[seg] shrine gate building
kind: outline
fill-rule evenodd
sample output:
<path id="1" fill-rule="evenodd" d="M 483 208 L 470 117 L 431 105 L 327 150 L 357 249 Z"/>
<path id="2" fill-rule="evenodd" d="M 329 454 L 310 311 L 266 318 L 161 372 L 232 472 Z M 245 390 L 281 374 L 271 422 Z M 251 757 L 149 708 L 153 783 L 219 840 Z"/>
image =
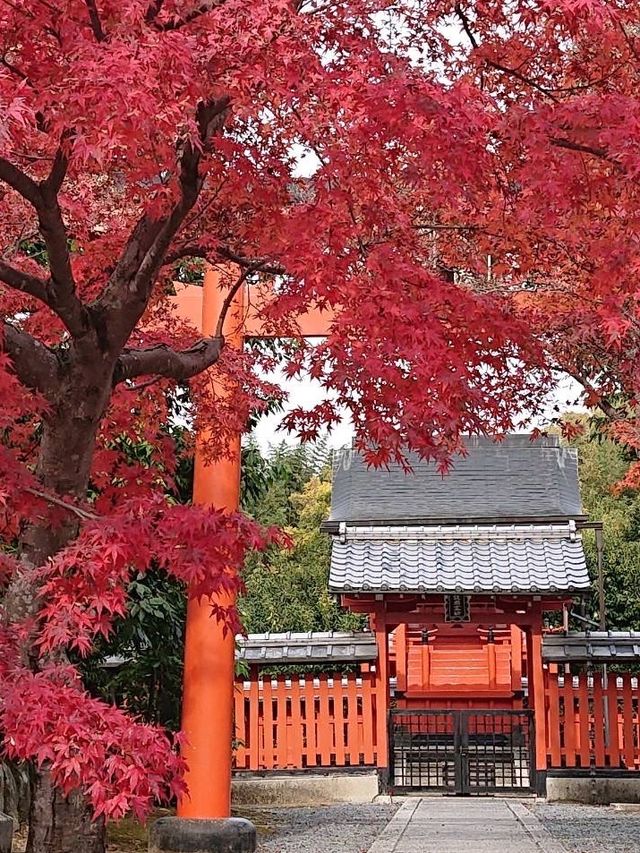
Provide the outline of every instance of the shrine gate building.
<path id="1" fill-rule="evenodd" d="M 337 454 L 334 466 L 331 518 L 323 525 L 333 538 L 329 587 L 351 611 L 367 614 L 376 641 L 378 678 L 390 688 L 379 692 L 376 714 L 378 766 L 385 786 L 394 791 L 439 791 L 462 794 L 543 790 L 547 767 L 546 688 L 542 641 L 545 614 L 560 612 L 591 587 L 579 529 L 584 519 L 580 500 L 576 450 L 561 446 L 556 437 L 533 440 L 527 435 L 511 435 L 499 443 L 482 438 L 466 438 L 467 455 L 456 460 L 454 469 L 443 478 L 434 465 L 411 457 L 412 473 L 407 474 L 398 464 L 385 469 L 370 469 L 359 455 L 349 449 Z"/>

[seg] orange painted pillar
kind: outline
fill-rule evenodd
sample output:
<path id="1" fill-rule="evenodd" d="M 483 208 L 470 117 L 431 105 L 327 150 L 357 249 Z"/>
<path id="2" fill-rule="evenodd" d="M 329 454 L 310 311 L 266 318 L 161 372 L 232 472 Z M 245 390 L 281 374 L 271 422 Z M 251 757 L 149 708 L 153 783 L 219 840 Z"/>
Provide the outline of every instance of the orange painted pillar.
<path id="1" fill-rule="evenodd" d="M 388 725 L 389 695 L 388 633 L 384 612 L 381 608 L 373 616 L 373 623 L 376 639 L 378 656 L 376 670 L 376 727 L 377 765 L 379 769 L 387 768 L 389 763 Z"/>
<path id="2" fill-rule="evenodd" d="M 546 702 L 542 653 L 542 619 L 541 614 L 535 623 L 527 628 L 527 668 L 529 707 L 533 709 L 536 741 L 536 770 L 545 771 L 547 767 L 546 726 Z"/>
<path id="3" fill-rule="evenodd" d="M 396 687 L 398 691 L 406 692 L 407 686 L 407 628 L 406 624 L 400 624 L 396 629 L 394 637 L 395 644 Z"/>
<path id="4" fill-rule="evenodd" d="M 188 766 L 186 778 L 189 793 L 178 802 L 178 815 L 187 818 L 224 818 L 230 815 L 235 653 L 235 637 L 212 615 L 211 600 L 190 598 L 187 607 L 182 719 L 182 727 L 187 741 L 182 751 Z M 194 504 L 209 505 L 233 511 L 239 507 L 240 485 L 240 434 L 232 440 L 225 458 L 206 466 L 196 443 L 193 497 Z M 227 290 L 221 289 L 219 273 L 211 269 L 206 273 L 203 290 L 202 335 L 209 335 L 214 332 Z M 242 291 L 235 298 L 223 329 L 227 345 L 241 347 L 243 342 L 242 311 Z M 232 596 L 225 594 L 215 598 L 216 602 L 224 606 L 233 604 Z"/>

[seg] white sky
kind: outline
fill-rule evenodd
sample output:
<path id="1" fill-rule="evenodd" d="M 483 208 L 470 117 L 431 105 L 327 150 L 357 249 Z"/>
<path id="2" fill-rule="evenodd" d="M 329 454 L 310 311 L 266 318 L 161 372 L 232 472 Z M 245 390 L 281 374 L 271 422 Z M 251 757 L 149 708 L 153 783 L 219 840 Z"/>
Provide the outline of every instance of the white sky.
<path id="1" fill-rule="evenodd" d="M 324 399 L 324 394 L 320 383 L 310 378 L 304 378 L 293 380 L 286 379 L 280 374 L 273 374 L 268 377 L 270 381 L 277 382 L 287 390 L 289 398 L 284 407 L 285 412 L 298 407 L 309 408 Z M 533 422 L 531 426 L 542 426 L 545 420 L 556 417 L 561 413 L 570 410 L 585 410 L 579 405 L 580 387 L 571 377 L 562 376 L 559 381 L 556 390 L 549 398 L 546 406 L 544 419 Z M 271 446 L 285 441 L 290 444 L 298 443 L 296 437 L 278 428 L 282 420 L 283 411 L 261 418 L 252 434 L 264 452 Z M 336 448 L 351 444 L 353 429 L 350 421 L 346 420 L 332 430 L 331 434 L 325 433 L 330 447 Z M 558 411 L 554 411 L 557 405 Z"/>

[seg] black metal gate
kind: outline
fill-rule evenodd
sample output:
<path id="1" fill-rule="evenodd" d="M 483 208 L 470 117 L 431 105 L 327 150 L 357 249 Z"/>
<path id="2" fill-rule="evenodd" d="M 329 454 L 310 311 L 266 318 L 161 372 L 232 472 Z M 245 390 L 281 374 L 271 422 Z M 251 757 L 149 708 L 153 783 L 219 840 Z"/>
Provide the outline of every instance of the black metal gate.
<path id="1" fill-rule="evenodd" d="M 527 792 L 533 788 L 534 748 L 533 717 L 531 711 L 489 710 L 392 710 L 390 714 L 389 746 L 390 750 L 390 786 L 396 792 L 438 791 L 454 794 L 487 794 L 503 792 Z"/>

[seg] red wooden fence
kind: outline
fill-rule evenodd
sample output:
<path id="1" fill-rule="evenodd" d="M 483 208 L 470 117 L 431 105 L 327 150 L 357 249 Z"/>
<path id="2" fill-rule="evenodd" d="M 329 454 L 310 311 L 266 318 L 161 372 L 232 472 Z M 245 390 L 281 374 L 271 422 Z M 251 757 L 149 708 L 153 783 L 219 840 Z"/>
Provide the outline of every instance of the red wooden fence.
<path id="1" fill-rule="evenodd" d="M 376 737 L 377 694 L 375 672 L 332 677 L 325 675 L 307 679 L 278 677 L 235 683 L 235 720 L 236 742 L 234 766 L 236 770 L 261 770 L 343 766 L 377 766 L 378 755 Z"/>
<path id="2" fill-rule="evenodd" d="M 611 674 L 605 679 L 601 671 L 577 676 L 567 675 L 557 672 L 555 666 L 547 673 L 546 698 L 547 763 L 550 768 L 579 767 L 640 769 L 640 689 L 638 677 L 630 674 L 619 675 Z"/>
<path id="3" fill-rule="evenodd" d="M 386 762 L 386 756 L 378 756 L 377 731 L 378 688 L 375 671 L 333 677 L 325 675 L 313 678 L 267 677 L 249 682 L 237 681 L 235 691 L 235 769 L 249 771 L 330 767 L 375 767 Z M 604 681 L 601 671 L 577 676 L 565 675 L 552 666 L 546 674 L 546 711 L 547 765 L 551 768 L 626 768 L 640 771 L 640 681 L 635 674 L 611 675 Z"/>

